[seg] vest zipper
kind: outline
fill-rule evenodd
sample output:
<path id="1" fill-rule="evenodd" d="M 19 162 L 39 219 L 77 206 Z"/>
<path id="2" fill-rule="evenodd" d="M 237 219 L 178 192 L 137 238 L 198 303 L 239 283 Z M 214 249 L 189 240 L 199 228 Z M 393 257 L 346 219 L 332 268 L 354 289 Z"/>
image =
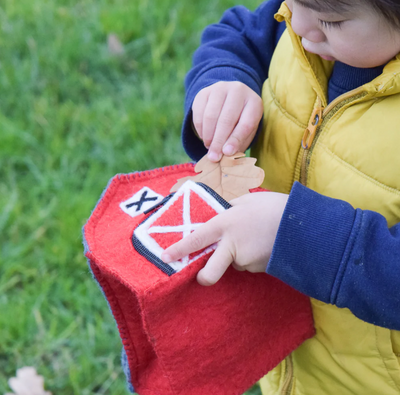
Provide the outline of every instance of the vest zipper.
<path id="1" fill-rule="evenodd" d="M 309 164 L 313 149 L 317 140 L 320 135 L 323 128 L 329 119 L 345 105 L 353 101 L 355 101 L 369 94 L 360 87 L 344 94 L 334 100 L 325 108 L 322 107 L 322 101 L 318 96 L 317 100 L 317 104 L 311 116 L 307 127 L 302 138 L 301 147 L 303 151 L 300 170 L 300 183 L 306 186 L 307 182 Z"/>
<path id="2" fill-rule="evenodd" d="M 284 380 L 280 394 L 281 395 L 290 395 L 293 387 L 293 364 L 292 357 L 290 354 L 285 360 L 285 367 Z"/>
<path id="3" fill-rule="evenodd" d="M 300 176 L 300 182 L 304 185 L 306 185 L 307 171 L 308 167 L 307 164 L 307 160 L 309 152 L 314 140 L 317 133 L 318 128 L 321 124 L 323 119 L 323 108 L 321 99 L 318 96 L 317 101 L 317 105 L 313 112 L 311 116 L 307 127 L 304 132 L 303 137 L 301 142 L 301 146 L 303 150 L 303 154 L 302 158 Z"/>

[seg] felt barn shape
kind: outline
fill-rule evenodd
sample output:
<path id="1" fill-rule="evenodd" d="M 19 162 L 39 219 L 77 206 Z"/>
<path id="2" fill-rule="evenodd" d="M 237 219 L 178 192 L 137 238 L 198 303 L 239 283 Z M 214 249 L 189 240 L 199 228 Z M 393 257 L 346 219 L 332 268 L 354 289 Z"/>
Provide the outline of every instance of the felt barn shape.
<path id="1" fill-rule="evenodd" d="M 218 283 L 210 287 L 200 286 L 196 280 L 197 273 L 205 264 L 214 250 L 213 246 L 166 266 L 160 259 L 162 251 L 214 216 L 229 208 L 229 204 L 208 186 L 189 181 L 185 182 L 175 194 L 170 194 L 171 187 L 181 178 L 195 175 L 194 165 L 189 163 L 138 173 L 115 176 L 110 182 L 84 227 L 85 254 L 91 269 L 107 300 L 117 324 L 129 370 L 128 377 L 135 391 L 141 395 L 241 395 L 303 342 L 314 334 L 312 315 L 309 299 L 280 281 L 264 273 L 239 272 L 230 267 Z"/>

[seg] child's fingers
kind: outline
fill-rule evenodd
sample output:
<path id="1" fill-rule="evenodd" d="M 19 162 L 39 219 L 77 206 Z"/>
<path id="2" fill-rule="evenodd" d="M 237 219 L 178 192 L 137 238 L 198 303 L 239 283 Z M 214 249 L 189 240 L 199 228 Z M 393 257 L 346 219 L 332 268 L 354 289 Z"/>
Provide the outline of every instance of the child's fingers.
<path id="1" fill-rule="evenodd" d="M 261 98 L 256 98 L 249 101 L 245 106 L 241 114 L 239 121 L 228 139 L 224 145 L 222 150 L 225 155 L 232 155 L 238 151 L 245 151 L 251 142 L 256 132 L 263 113 L 263 107 Z"/>
<path id="2" fill-rule="evenodd" d="M 211 92 L 208 99 L 206 107 L 204 111 L 202 125 L 202 135 L 204 144 L 206 148 L 209 148 L 213 139 L 214 134 L 215 130 L 218 120 L 226 99 L 226 91 L 218 90 L 213 89 Z"/>
<path id="3" fill-rule="evenodd" d="M 218 241 L 220 232 L 219 231 L 219 227 L 209 223 L 213 222 L 213 218 L 205 224 L 201 226 L 192 233 L 173 245 L 167 248 L 162 254 L 161 258 L 165 263 L 169 263 L 180 259 L 194 252 L 198 251 L 211 245 Z"/>
<path id="4" fill-rule="evenodd" d="M 221 242 L 215 251 L 206 264 L 204 268 L 199 271 L 197 275 L 197 280 L 199 284 L 205 286 L 209 286 L 213 285 L 220 280 L 220 279 L 226 271 L 229 266 L 233 261 L 233 257 L 231 252 L 225 243 Z"/>
<path id="5" fill-rule="evenodd" d="M 241 266 L 237 264 L 234 262 L 233 261 L 232 265 L 235 270 L 240 271 L 246 271 L 246 268 L 243 266 Z"/>
<path id="6" fill-rule="evenodd" d="M 198 136 L 203 140 L 203 121 L 204 113 L 210 93 L 210 89 L 206 88 L 198 93 L 195 98 L 193 102 L 192 109 L 192 114 L 193 123 L 196 129 Z"/>
<path id="7" fill-rule="evenodd" d="M 244 102 L 242 97 L 235 95 L 228 95 L 225 101 L 218 120 L 213 138 L 209 150 L 208 156 L 210 160 L 215 161 L 220 161 L 222 154 L 222 148 L 228 139 L 235 127 L 238 122 L 242 112 L 244 106 Z"/>

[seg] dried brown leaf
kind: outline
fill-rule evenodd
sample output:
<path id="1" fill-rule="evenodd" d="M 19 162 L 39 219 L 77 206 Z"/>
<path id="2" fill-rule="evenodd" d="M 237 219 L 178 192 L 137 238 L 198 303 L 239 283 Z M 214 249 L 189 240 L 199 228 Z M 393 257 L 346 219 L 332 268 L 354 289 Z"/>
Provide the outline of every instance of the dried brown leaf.
<path id="1" fill-rule="evenodd" d="M 223 156 L 220 162 L 216 163 L 210 161 L 206 155 L 196 164 L 195 169 L 196 175 L 179 179 L 177 183 L 171 188 L 171 192 L 176 192 L 185 181 L 190 180 L 203 183 L 207 185 L 228 201 L 243 195 L 249 193 L 249 189 L 255 188 L 261 185 L 264 179 L 264 171 L 260 168 L 255 166 L 256 159 L 247 157 L 242 153 L 238 153 L 232 156 Z"/>
<path id="2" fill-rule="evenodd" d="M 44 378 L 36 373 L 35 368 L 31 367 L 24 367 L 17 370 L 17 374 L 16 377 L 9 379 L 9 384 L 10 388 L 15 392 L 13 393 L 9 393 L 4 395 L 51 395 L 51 392 L 44 391 Z"/>
<path id="3" fill-rule="evenodd" d="M 109 53 L 114 56 L 120 56 L 124 54 L 125 53 L 125 49 L 122 43 L 116 34 L 109 34 L 107 38 L 107 44 Z"/>

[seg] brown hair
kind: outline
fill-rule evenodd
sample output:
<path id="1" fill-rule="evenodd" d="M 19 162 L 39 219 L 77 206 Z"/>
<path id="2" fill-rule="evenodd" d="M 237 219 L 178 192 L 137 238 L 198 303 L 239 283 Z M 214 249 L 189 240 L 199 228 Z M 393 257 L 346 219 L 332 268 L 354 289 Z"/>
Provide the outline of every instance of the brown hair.
<path id="1" fill-rule="evenodd" d="M 378 12 L 394 27 L 400 28 L 400 0 L 313 0 L 313 2 L 319 6 L 323 7 L 332 11 L 344 10 L 350 8 L 356 4 L 361 5 L 366 4 L 372 7 Z"/>
<path id="2" fill-rule="evenodd" d="M 381 13 L 383 17 L 395 27 L 400 27 L 400 0 L 367 0 L 377 11 Z"/>

